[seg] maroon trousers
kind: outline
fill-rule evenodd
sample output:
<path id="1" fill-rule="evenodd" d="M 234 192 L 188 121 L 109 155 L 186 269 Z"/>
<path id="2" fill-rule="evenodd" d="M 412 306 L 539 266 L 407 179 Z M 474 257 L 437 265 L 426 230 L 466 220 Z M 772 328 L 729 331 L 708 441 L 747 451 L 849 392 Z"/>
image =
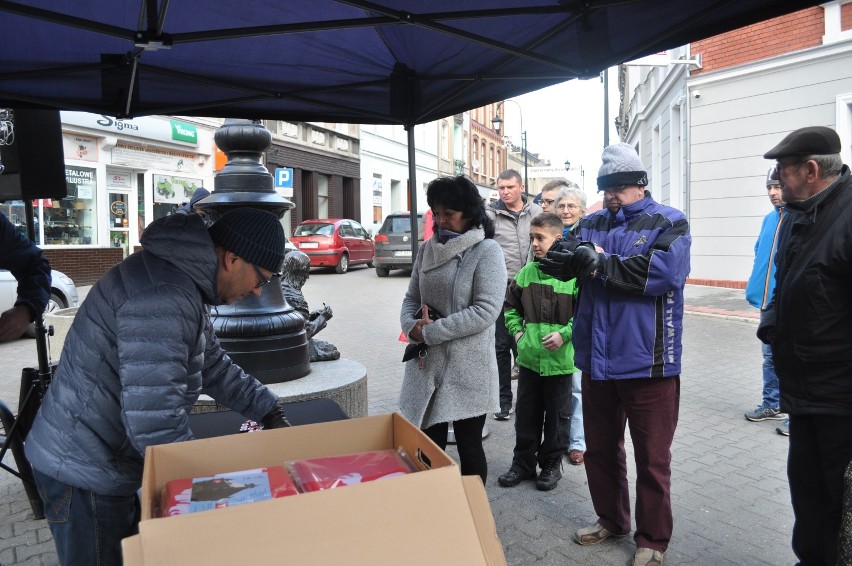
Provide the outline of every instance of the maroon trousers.
<path id="1" fill-rule="evenodd" d="M 624 436 L 625 424 L 629 423 L 637 471 L 636 490 L 636 530 L 634 536 L 636 545 L 665 552 L 671 537 L 673 526 L 670 491 L 671 465 L 671 446 L 678 418 L 680 377 L 594 381 L 585 372 L 582 377 L 584 427 L 587 446 L 585 462 L 590 493 L 599 523 L 613 533 L 624 534 L 631 532 L 631 523 Z"/>

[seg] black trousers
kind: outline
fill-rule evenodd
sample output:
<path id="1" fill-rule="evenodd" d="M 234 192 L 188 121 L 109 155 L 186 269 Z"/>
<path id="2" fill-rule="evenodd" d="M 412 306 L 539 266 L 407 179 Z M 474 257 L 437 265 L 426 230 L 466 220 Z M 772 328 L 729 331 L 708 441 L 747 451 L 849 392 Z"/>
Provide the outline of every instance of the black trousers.
<path id="1" fill-rule="evenodd" d="M 561 458 L 567 451 L 572 403 L 571 396 L 571 375 L 542 376 L 533 371 L 521 366 L 518 381 L 515 428 L 516 436 L 512 468 L 525 473 L 535 473 L 537 463 L 541 468 L 552 459 Z"/>
<path id="2" fill-rule="evenodd" d="M 787 468 L 792 502 L 795 518 L 792 541 L 793 549 L 802 566 L 835 565 L 838 554 L 838 537 L 841 524 L 845 468 L 852 458 L 852 416 L 800 415 L 790 414 L 790 443 Z"/>
<path id="3" fill-rule="evenodd" d="M 485 484 L 487 477 L 487 462 L 482 442 L 482 436 L 486 415 L 479 416 L 452 422 L 459 456 L 460 466 L 462 475 L 479 475 Z M 449 422 L 437 424 L 422 430 L 425 434 L 443 450 L 446 450 L 448 436 Z"/>
<path id="4" fill-rule="evenodd" d="M 515 346 L 514 338 L 509 333 L 505 325 L 504 313 L 501 311 L 497 319 L 495 326 L 495 348 L 499 381 L 499 400 L 501 409 L 508 409 L 512 407 L 513 401 L 513 397 L 511 379 L 512 353 Z"/>

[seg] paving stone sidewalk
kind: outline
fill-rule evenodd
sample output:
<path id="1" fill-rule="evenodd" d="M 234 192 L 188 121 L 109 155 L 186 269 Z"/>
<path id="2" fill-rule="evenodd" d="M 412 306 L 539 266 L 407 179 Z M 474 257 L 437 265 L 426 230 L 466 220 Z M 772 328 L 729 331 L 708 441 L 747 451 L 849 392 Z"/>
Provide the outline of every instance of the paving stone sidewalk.
<path id="1" fill-rule="evenodd" d="M 675 532 L 665 560 L 667 565 L 774 565 L 795 563 L 789 544 L 792 520 L 785 468 L 788 441 L 774 432 L 775 423 L 747 423 L 742 416 L 760 399 L 762 360 L 756 334 L 756 313 L 744 300 L 741 290 L 688 286 L 680 417 L 673 447 L 673 500 Z M 573 531 L 595 519 L 587 487 L 584 467 L 564 464 L 564 477 L 553 492 L 538 492 L 530 481 L 509 489 L 498 487 L 495 479 L 509 467 L 514 443 L 514 421 L 500 422 L 488 419 L 489 436 L 484 443 L 489 465 L 487 491 L 508 562 L 512 565 L 624 565 L 635 549 L 631 538 L 584 548 L 572 542 Z M 395 411 L 401 378 L 403 345 L 397 341 L 399 305 L 409 281 L 405 273 L 393 272 L 389 278 L 377 278 L 373 270 L 358 267 L 343 275 L 314 271 L 304 291 L 312 307 L 324 302 L 334 307 L 334 317 L 320 337 L 337 345 L 346 357 L 367 366 L 370 415 Z M 10 475 L 0 470 L 0 565 L 55 565 L 57 560 L 45 520 L 34 521 L 21 485 Z M 35 349 L 32 340 L 0 345 L 0 399 L 15 406 L 20 368 L 34 363 Z M 628 456 L 630 478 L 634 475 L 631 452 Z"/>

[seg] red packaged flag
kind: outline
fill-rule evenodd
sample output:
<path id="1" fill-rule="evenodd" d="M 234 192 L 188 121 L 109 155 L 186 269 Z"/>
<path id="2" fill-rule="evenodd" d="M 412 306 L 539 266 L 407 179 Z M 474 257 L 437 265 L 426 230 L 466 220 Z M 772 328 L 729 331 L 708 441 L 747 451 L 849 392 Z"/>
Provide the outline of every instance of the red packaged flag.
<path id="1" fill-rule="evenodd" d="M 417 471 L 413 464 L 402 454 L 390 449 L 294 461 L 286 463 L 300 491 L 306 492 L 324 490 L 397 476 Z"/>

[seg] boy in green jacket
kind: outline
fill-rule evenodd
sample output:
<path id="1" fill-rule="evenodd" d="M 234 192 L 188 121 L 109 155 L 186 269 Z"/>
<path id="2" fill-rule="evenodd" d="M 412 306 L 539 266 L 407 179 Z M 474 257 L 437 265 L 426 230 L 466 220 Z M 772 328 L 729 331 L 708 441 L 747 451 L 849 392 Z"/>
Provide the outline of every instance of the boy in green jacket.
<path id="1" fill-rule="evenodd" d="M 576 293 L 575 280 L 562 282 L 541 272 L 538 261 L 562 235 L 563 221 L 553 213 L 543 213 L 531 219 L 530 236 L 535 259 L 523 267 L 514 278 L 507 291 L 504 307 L 506 327 L 517 343 L 520 374 L 518 379 L 515 428 L 516 442 L 512 464 L 509 471 L 499 477 L 497 482 L 504 487 L 513 487 L 526 479 L 536 479 L 536 487 L 543 492 L 555 488 L 561 476 L 562 458 L 568 445 L 571 405 L 571 378 L 576 369 L 573 362 L 572 321 Z M 536 463 L 542 470 L 536 478 Z"/>

